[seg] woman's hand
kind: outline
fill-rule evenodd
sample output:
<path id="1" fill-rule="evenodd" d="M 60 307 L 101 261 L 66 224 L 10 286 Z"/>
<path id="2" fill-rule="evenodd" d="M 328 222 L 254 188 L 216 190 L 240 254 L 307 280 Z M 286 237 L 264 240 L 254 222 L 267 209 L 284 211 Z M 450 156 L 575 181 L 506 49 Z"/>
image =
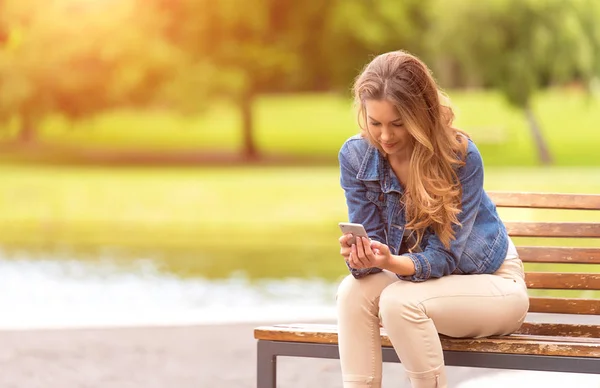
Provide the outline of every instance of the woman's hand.
<path id="1" fill-rule="evenodd" d="M 360 269 L 365 268 L 377 267 L 382 269 L 386 268 L 391 260 L 392 256 L 388 246 L 382 243 L 376 242 L 364 237 L 356 237 L 356 243 L 351 246 L 348 262 L 352 268 Z"/>
<path id="2" fill-rule="evenodd" d="M 401 255 L 401 256 L 392 255 L 388 246 L 382 243 L 363 237 L 357 239 L 356 244 L 349 244 L 354 235 L 346 234 L 339 238 L 341 248 L 340 253 L 351 268 L 358 269 L 371 268 L 375 267 L 388 270 L 394 273 L 404 276 L 411 276 L 415 274 L 415 266 L 413 262 L 409 257 Z"/>

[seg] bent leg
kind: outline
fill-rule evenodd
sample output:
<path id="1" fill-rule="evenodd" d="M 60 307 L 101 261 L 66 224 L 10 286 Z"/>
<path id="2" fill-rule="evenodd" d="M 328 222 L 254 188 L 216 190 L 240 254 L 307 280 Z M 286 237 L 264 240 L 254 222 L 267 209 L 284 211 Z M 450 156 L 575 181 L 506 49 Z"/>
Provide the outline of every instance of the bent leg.
<path id="1" fill-rule="evenodd" d="M 381 386 L 382 370 L 382 363 L 380 329 L 378 313 L 379 309 L 379 299 L 382 291 L 391 284 L 399 281 L 396 275 L 387 271 L 383 271 L 357 280 L 351 275 L 347 276 L 339 286 L 337 296 L 338 337 L 341 366 L 345 388 L 363 388 L 370 387 L 377 388 Z"/>
<path id="2" fill-rule="evenodd" d="M 425 388 L 434 387 L 446 387 L 443 354 L 438 333 L 453 337 L 477 337 L 507 334 L 519 328 L 526 314 L 529 304 L 527 292 L 523 284 L 517 281 L 496 275 L 452 275 L 437 279 L 433 279 L 420 283 L 401 281 L 388 286 L 382 293 L 380 300 L 380 315 L 391 341 L 411 380 L 413 387 Z"/>

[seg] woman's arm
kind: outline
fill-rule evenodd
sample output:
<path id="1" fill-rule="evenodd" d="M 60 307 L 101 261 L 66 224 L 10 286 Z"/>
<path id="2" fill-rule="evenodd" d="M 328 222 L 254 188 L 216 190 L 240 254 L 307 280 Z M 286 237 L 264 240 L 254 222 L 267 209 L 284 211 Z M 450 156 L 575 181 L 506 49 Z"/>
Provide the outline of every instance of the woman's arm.
<path id="1" fill-rule="evenodd" d="M 348 212 L 349 222 L 362 224 L 372 240 L 381 242 L 385 242 L 385 237 L 383 221 L 379 210 L 375 204 L 367 198 L 367 191 L 363 182 L 357 178 L 358 171 L 360 166 L 360 159 L 358 153 L 351 149 L 350 142 L 359 140 L 350 140 L 343 145 L 338 156 L 340 167 L 340 183 L 345 195 Z M 354 269 L 348 264 L 349 269 L 355 278 L 363 277 L 371 273 L 379 272 L 382 270 L 376 267 L 361 269 Z"/>

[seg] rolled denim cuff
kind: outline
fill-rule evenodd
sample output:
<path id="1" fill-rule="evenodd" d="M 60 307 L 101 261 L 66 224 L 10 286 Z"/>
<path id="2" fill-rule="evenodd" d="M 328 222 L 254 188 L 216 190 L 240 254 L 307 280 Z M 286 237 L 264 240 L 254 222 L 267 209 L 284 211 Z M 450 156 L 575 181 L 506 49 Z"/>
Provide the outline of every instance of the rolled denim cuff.
<path id="1" fill-rule="evenodd" d="M 414 264 L 415 268 L 415 274 L 411 276 L 404 276 L 398 275 L 399 279 L 415 282 L 422 282 L 430 278 L 431 274 L 431 266 L 428 260 L 423 253 L 406 253 L 402 255 L 410 258 Z"/>

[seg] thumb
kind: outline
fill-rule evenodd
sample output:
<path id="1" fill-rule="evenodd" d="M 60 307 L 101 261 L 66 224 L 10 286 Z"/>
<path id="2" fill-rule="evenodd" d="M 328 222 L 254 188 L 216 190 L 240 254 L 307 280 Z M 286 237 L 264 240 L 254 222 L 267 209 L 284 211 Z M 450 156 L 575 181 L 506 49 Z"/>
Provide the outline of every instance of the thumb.
<path id="1" fill-rule="evenodd" d="M 389 247 L 386 245 L 377 241 L 372 241 L 371 244 L 371 249 L 376 250 L 377 250 L 382 254 L 387 254 L 391 251 L 389 251 Z"/>

